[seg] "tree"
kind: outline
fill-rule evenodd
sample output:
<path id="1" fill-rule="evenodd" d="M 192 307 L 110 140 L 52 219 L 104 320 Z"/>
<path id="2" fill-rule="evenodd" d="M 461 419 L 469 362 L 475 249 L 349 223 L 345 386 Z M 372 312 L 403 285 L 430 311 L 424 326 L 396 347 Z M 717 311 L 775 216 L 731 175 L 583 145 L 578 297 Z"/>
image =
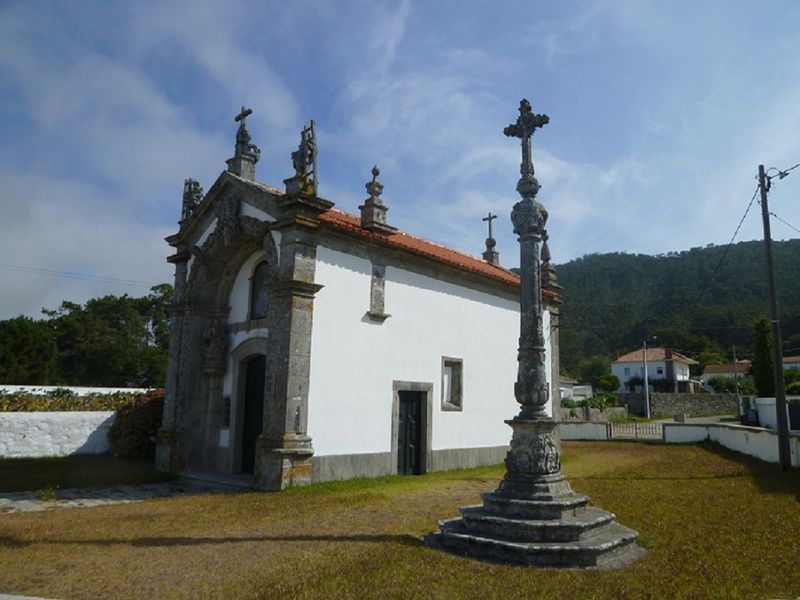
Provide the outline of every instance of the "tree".
<path id="1" fill-rule="evenodd" d="M 44 311 L 50 317 L 59 351 L 59 377 L 63 383 L 77 385 L 147 387 L 162 387 L 165 379 L 169 333 L 165 309 L 171 295 L 171 285 L 155 286 L 147 297 L 133 298 L 126 295 L 119 297 L 111 295 L 89 300 L 82 306 L 65 300 L 57 311 Z"/>
<path id="2" fill-rule="evenodd" d="M 620 382 L 619 378 L 615 375 L 611 374 L 607 374 L 598 378 L 597 383 L 597 387 L 602 391 L 608 393 L 614 392 L 616 390 L 620 387 Z"/>
<path id="3" fill-rule="evenodd" d="M 11 384 L 44 385 L 51 382 L 55 374 L 58 352 L 53 331 L 45 321 L 35 321 L 28 317 L 20 316 L 9 320 L 0 321 L 0 382 Z"/>
<path id="4" fill-rule="evenodd" d="M 605 375 L 610 375 L 610 361 L 602 356 L 592 356 L 582 360 L 578 363 L 577 370 L 580 381 L 596 386 L 599 378 Z"/>
<path id="5" fill-rule="evenodd" d="M 774 380 L 772 338 L 770 322 L 765 318 L 761 318 L 754 323 L 754 336 L 753 357 L 750 370 L 758 395 L 762 397 L 775 397 L 775 384 Z"/>

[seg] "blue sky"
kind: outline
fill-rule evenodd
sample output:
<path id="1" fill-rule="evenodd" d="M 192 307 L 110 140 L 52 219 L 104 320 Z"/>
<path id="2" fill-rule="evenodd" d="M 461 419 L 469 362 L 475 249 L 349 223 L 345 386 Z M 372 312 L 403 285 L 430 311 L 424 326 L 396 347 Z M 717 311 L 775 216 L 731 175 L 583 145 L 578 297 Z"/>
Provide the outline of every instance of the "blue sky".
<path id="1" fill-rule="evenodd" d="M 305 122 L 316 119 L 319 139 L 320 194 L 350 213 L 363 201 L 372 164 L 380 164 L 391 225 L 478 256 L 484 247 L 486 212 L 500 214 L 494 228 L 503 265 L 516 266 L 518 253 L 509 218 L 520 160 L 518 141 L 503 137 L 502 128 L 516 119 L 519 100 L 524 97 L 552 120 L 534 139 L 534 162 L 542 189 L 538 198 L 550 212 L 551 251 L 556 264 L 595 252 L 659 253 L 728 242 L 755 189 L 757 164 L 784 169 L 800 162 L 800 4 L 792 1 L 614 2 L 358 2 L 8 2 L 0 6 L 0 319 L 57 307 L 63 299 L 79 302 L 105 293 L 142 295 L 148 284 L 172 280 L 164 237 L 177 229 L 183 179 L 194 176 L 208 190 L 232 153 L 236 126 L 232 119 L 243 103 L 255 111 L 247 124 L 262 152 L 257 179 L 277 187 L 292 172 L 290 157 Z M 800 228 L 800 169 L 775 185 L 770 195 L 771 209 L 789 224 Z M 762 233 L 756 204 L 737 239 L 755 239 Z M 136 282 L 99 281 L 40 273 L 30 269 L 75 273 Z M 772 224 L 776 240 L 799 235 L 779 221 Z"/>

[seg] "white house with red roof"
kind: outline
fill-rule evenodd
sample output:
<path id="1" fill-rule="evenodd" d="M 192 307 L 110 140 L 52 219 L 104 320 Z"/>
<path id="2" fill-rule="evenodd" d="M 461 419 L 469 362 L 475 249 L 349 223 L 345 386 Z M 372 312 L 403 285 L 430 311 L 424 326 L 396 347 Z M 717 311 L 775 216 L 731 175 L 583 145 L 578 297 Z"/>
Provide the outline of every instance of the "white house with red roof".
<path id="1" fill-rule="evenodd" d="M 398 473 L 409 474 L 502 462 L 512 431 L 502 422 L 519 412 L 514 393 L 519 331 L 520 277 L 496 263 L 496 252 L 486 261 L 403 232 L 389 225 L 377 168 L 367 186 L 368 195 L 358 216 L 342 212 L 317 193 L 314 129 L 306 128 L 300 148 L 293 155 L 295 171 L 283 191 L 255 181 L 255 167 L 259 154 L 244 126 L 244 109 L 234 156 L 206 195 L 194 180 L 186 180 L 180 231 L 166 239 L 175 250 L 168 260 L 175 264 L 175 297 L 171 312 L 171 337 L 163 423 L 157 439 L 158 468 L 192 475 L 231 479 L 263 489 L 279 489 L 292 484 Z M 558 290 L 551 268 L 545 267 L 543 332 L 552 399 L 558 397 Z"/>
<path id="2" fill-rule="evenodd" d="M 742 377 L 748 374 L 751 364 L 751 360 L 740 360 L 735 363 L 717 364 L 711 364 L 705 365 L 703 372 L 700 379 L 703 385 L 708 385 L 710 380 L 716 378 L 727 378 Z"/>
<path id="3" fill-rule="evenodd" d="M 698 362 L 668 348 L 660 347 L 647 347 L 647 368 L 648 380 L 663 380 L 672 383 L 672 391 L 676 392 L 689 391 L 690 373 L 690 366 Z M 611 365 L 612 374 L 616 375 L 621 383 L 620 388 L 616 391 L 621 392 L 629 390 L 628 382 L 632 379 L 639 381 L 640 390 L 644 375 L 645 365 L 643 349 L 639 349 L 618 357 Z"/>

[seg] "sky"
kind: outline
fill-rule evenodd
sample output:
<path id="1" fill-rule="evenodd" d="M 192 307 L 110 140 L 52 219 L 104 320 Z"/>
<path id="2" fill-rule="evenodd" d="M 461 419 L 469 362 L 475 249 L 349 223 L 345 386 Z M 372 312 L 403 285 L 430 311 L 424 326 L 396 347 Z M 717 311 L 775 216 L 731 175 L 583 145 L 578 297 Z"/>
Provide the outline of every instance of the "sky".
<path id="1" fill-rule="evenodd" d="M 256 179 L 279 188 L 293 172 L 290 158 L 309 119 L 317 121 L 319 193 L 342 210 L 357 214 L 373 164 L 379 164 L 390 225 L 476 256 L 484 250 L 487 212 L 499 215 L 493 227 L 503 266 L 517 266 L 519 250 L 509 218 L 519 174 L 520 140 L 503 136 L 503 128 L 516 120 L 522 97 L 551 119 L 534 137 L 533 159 L 541 190 L 537 199 L 548 209 L 551 255 L 557 265 L 590 253 L 621 252 L 655 254 L 729 242 L 756 189 L 757 165 L 784 170 L 800 162 L 800 3 L 790 0 L 633 1 L 377 1 L 148 2 L 3 0 L 0 4 L 0 320 L 21 314 L 39 318 L 42 310 L 107 294 L 144 296 L 152 285 L 173 280 L 164 237 L 177 231 L 184 178 L 193 177 L 209 190 L 233 152 L 237 114 L 243 104 L 253 109 L 247 127 L 262 152 Z M 774 239 L 800 236 L 800 167 L 769 191 Z M 761 238 L 760 211 L 754 202 L 736 241 Z"/>

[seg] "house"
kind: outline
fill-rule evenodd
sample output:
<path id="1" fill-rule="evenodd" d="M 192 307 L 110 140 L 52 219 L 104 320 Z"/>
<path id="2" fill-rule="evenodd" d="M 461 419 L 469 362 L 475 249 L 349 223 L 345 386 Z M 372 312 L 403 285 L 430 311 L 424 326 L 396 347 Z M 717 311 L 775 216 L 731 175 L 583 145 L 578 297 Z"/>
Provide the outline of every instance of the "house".
<path id="1" fill-rule="evenodd" d="M 800 370 L 800 356 L 787 356 L 783 358 L 783 366 L 784 370 Z"/>
<path id="2" fill-rule="evenodd" d="M 698 362 L 668 348 L 658 347 L 647 347 L 647 374 L 651 389 L 653 380 L 663 380 L 665 389 L 676 392 L 690 391 L 690 366 Z M 618 393 L 632 389 L 628 384 L 632 378 L 637 386 L 641 389 L 645 369 L 643 349 L 639 349 L 618 357 L 611 365 L 612 374 L 617 376 L 621 383 Z"/>
<path id="3" fill-rule="evenodd" d="M 256 181 L 255 167 L 260 155 L 246 127 L 243 108 L 233 158 L 205 195 L 196 180 L 186 179 L 180 230 L 166 239 L 175 251 L 167 260 L 175 265 L 175 286 L 163 422 L 157 438 L 157 466 L 164 470 L 232 480 L 263 489 L 277 490 L 293 484 L 396 473 L 405 474 L 502 462 L 511 432 L 504 422 L 520 410 L 514 395 L 520 315 L 519 276 L 496 264 L 497 256 L 482 260 L 400 231 L 389 225 L 377 167 L 373 169 L 359 217 L 341 211 L 318 194 L 316 172 L 317 150 L 314 124 L 303 130 L 299 149 L 291 155 L 295 173 L 281 190 Z M 543 334 L 550 385 L 549 415 L 558 396 L 558 289 L 547 263 L 550 284 L 543 290 Z"/>
<path id="4" fill-rule="evenodd" d="M 578 380 L 568 376 L 564 375 L 560 375 L 559 382 L 559 396 L 561 400 L 573 398 L 574 388 L 578 383 Z"/>
<path id="5" fill-rule="evenodd" d="M 740 360 L 735 363 L 710 365 L 705 365 L 703 372 L 700 379 L 704 386 L 708 386 L 711 379 L 718 378 L 733 378 L 736 376 L 741 377 L 747 375 L 751 364 L 751 360 Z"/>

